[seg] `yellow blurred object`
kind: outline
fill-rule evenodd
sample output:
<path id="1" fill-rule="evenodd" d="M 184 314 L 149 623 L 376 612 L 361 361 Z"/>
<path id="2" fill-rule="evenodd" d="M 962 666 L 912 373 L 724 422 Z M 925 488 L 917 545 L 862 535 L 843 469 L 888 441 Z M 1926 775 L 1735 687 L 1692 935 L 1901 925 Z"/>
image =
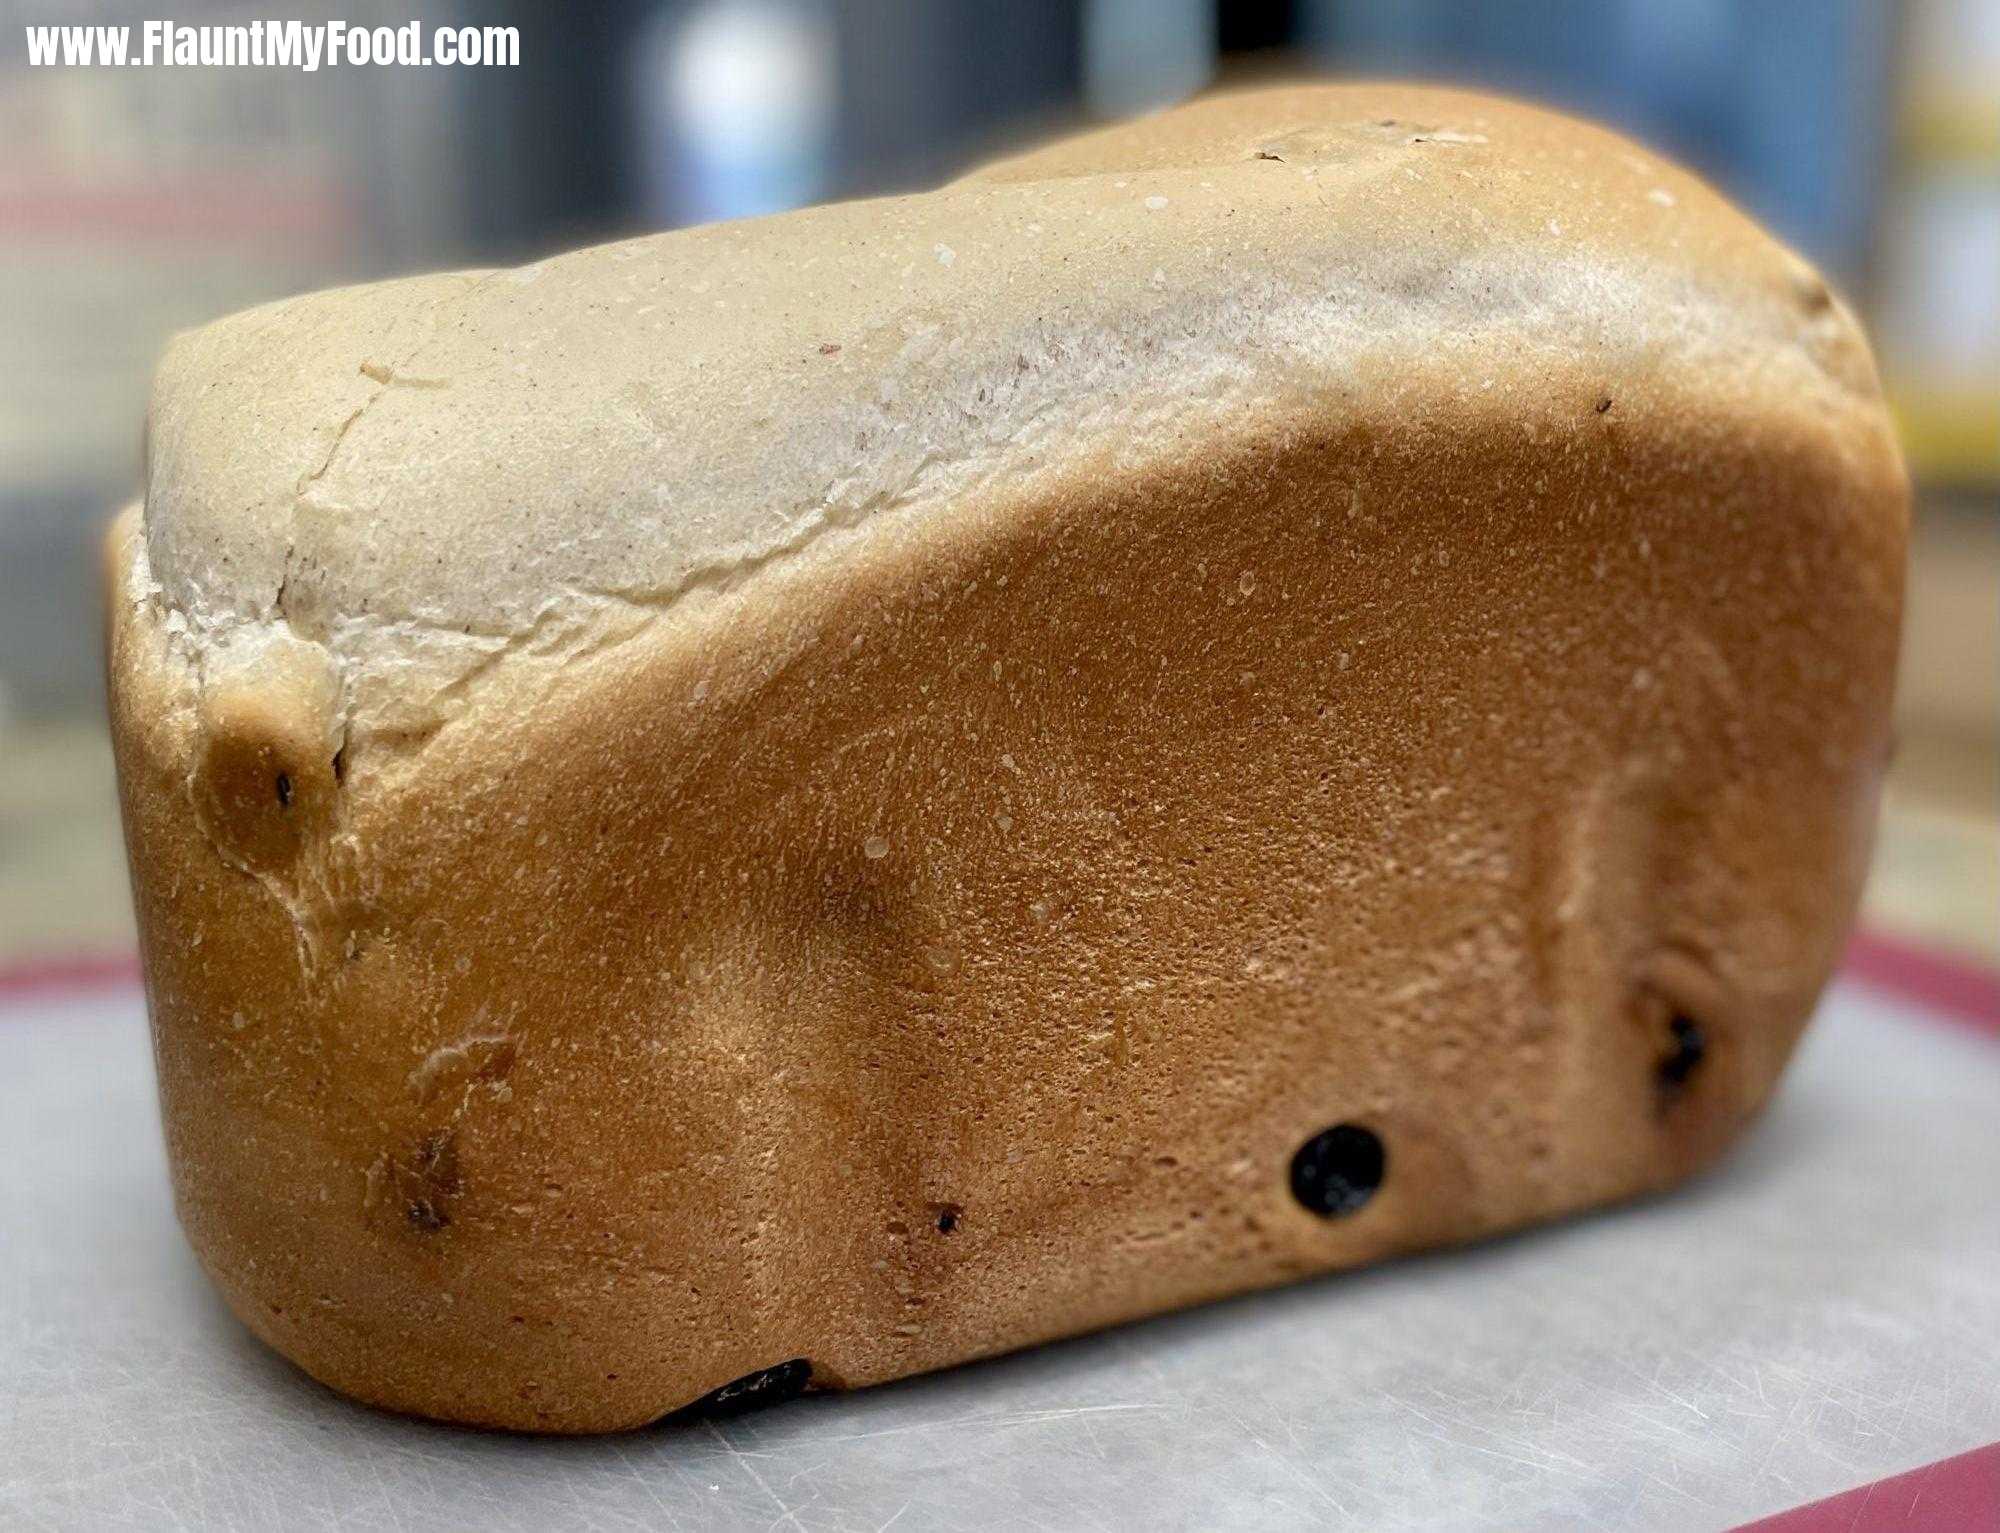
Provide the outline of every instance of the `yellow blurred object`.
<path id="1" fill-rule="evenodd" d="M 1987 0 L 1913 0 L 1908 9 L 1910 56 L 1884 233 L 1876 319 L 1885 378 L 1918 479 L 1968 488 L 2000 486 L 2000 7 Z"/>
<path id="2" fill-rule="evenodd" d="M 1901 134 L 1904 153 L 1916 161 L 1971 160 L 2000 160 L 2000 89 L 1990 92 L 1964 87 L 1952 78 L 1934 78 L 1913 82 Z"/>
<path id="3" fill-rule="evenodd" d="M 1975 385 L 1958 388 L 1927 389 L 1919 382 L 1892 381 L 1892 402 L 1900 433 L 1911 461 L 1926 478 L 1962 484 L 1991 481 L 2000 475 L 2000 386 L 1983 389 Z"/>

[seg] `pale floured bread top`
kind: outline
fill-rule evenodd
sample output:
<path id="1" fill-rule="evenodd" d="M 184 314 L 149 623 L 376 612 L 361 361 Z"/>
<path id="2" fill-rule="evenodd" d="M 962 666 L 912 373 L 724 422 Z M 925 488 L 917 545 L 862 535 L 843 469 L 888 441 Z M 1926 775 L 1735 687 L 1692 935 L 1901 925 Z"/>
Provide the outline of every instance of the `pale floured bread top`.
<path id="1" fill-rule="evenodd" d="M 325 650 L 348 728 L 408 723 L 462 704 L 466 678 L 629 631 L 697 593 L 736 589 L 772 561 L 830 547 L 881 518 L 947 517 L 956 501 L 1085 461 L 1138 468 L 1300 401 L 1336 419 L 1357 396 L 1434 411 L 1441 392 L 1506 411 L 1588 356 L 1610 391 L 1671 375 L 1680 394 L 1748 409 L 1874 408 L 1872 367 L 1853 323 L 1809 270 L 1687 173 L 1605 131 L 1499 99 L 1398 85 L 1291 86 L 1214 99 L 1005 162 L 937 191 L 632 240 L 505 271 L 432 276 L 310 295 L 241 314 L 176 339 L 159 371 L 152 403 L 144 545 L 134 577 L 199 666 L 299 639 Z"/>

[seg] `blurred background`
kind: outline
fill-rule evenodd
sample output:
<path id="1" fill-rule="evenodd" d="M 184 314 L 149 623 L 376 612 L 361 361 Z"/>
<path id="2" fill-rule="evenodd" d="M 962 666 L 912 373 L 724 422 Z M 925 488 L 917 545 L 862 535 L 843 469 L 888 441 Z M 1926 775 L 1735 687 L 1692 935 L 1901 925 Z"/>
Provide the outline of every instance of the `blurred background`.
<path id="1" fill-rule="evenodd" d="M 262 6 L 184 0 L 0 0 L 0 972 L 121 959 L 133 941 L 101 714 L 94 544 L 107 513 L 135 495 L 149 369 L 168 334 L 241 306 L 313 287 L 429 268 L 506 263 L 617 235 L 926 185 L 1023 140 L 1169 104 L 1201 90 L 1297 73 L 1392 74 L 1481 82 L 1601 117 L 1693 164 L 1830 273 L 1871 323 L 1920 490 L 1897 756 L 1864 923 L 1875 932 L 1990 965 L 2000 961 L 2000 0 L 727 0 L 522 0 Z M 23 28 L 46 23 L 137 23 L 165 11 L 180 23 L 239 23 L 261 16 L 518 27 L 518 67 L 457 69 L 30 68 Z"/>

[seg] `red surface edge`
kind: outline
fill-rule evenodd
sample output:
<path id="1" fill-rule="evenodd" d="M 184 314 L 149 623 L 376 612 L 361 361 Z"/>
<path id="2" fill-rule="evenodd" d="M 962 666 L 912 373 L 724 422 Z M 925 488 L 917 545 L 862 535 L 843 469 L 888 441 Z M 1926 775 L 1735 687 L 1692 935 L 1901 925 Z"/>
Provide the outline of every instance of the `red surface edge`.
<path id="1" fill-rule="evenodd" d="M 2000 1442 L 1743 1525 L 1736 1533 L 1996 1533 L 2000 1528 Z"/>
<path id="2" fill-rule="evenodd" d="M 138 984 L 141 976 L 136 953 L 115 953 L 29 961 L 0 969 L 0 1003 L 64 993 Z"/>
<path id="3" fill-rule="evenodd" d="M 1872 932 L 1858 932 L 1850 942 L 1841 965 L 1840 976 L 2000 1037 L 2000 972 L 1974 961 Z"/>

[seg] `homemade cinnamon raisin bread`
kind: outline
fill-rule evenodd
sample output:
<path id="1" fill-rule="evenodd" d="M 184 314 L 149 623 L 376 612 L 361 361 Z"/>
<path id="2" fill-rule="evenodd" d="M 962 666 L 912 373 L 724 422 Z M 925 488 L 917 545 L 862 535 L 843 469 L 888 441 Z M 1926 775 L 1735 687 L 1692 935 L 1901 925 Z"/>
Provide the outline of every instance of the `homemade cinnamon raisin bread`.
<path id="1" fill-rule="evenodd" d="M 1838 955 L 1862 879 L 1887 739 L 1906 529 L 1906 483 L 1864 339 L 1818 276 L 1691 176 L 1602 129 L 1476 94 L 1368 83 L 1260 89 L 1069 141 L 930 192 L 638 239 L 503 271 L 427 276 L 277 302 L 178 338 L 159 368 L 145 499 L 110 534 L 112 712 L 175 1190 L 189 1239 L 243 1321 L 320 1380 L 384 1407 L 494 1426 L 578 1432 L 634 1426 L 713 1393 L 863 1385 L 1287 1279 L 1512 1228 L 1673 1183 L 1715 1156 L 1765 1101 Z"/>

